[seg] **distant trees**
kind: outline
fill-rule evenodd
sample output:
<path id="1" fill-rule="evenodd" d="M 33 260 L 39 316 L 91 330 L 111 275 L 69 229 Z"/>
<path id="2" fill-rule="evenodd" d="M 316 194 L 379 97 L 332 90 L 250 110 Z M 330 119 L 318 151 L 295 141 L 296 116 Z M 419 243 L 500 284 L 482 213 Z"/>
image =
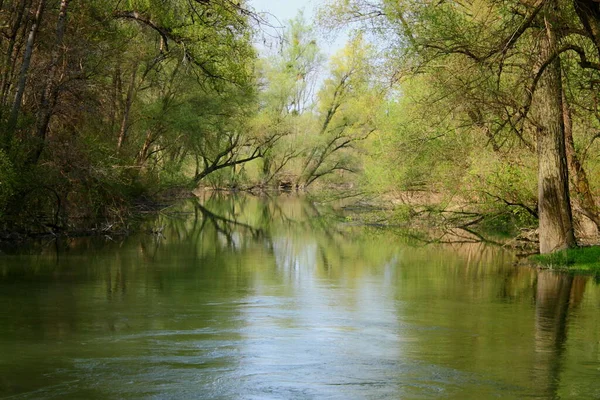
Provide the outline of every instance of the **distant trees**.
<path id="1" fill-rule="evenodd" d="M 329 77 L 326 78 L 318 94 L 317 108 L 318 114 L 318 130 L 314 136 L 312 146 L 308 149 L 304 159 L 301 173 L 298 177 L 298 183 L 307 186 L 321 177 L 331 174 L 337 171 L 358 172 L 357 168 L 360 163 L 356 158 L 355 146 L 376 130 L 374 119 L 385 95 L 385 89 L 379 86 L 375 80 L 374 56 L 372 47 L 366 43 L 361 35 L 357 35 L 331 59 Z"/>
<path id="2" fill-rule="evenodd" d="M 320 52 L 313 30 L 300 16 L 290 24 L 279 53 L 266 60 L 263 76 L 264 87 L 260 99 L 261 110 L 256 121 L 256 129 L 276 134 L 278 143 L 263 158 L 263 182 L 269 182 L 276 176 L 287 184 L 305 188 L 322 178 L 340 176 L 345 173 L 359 172 L 361 162 L 359 144 L 375 131 L 374 118 L 385 96 L 386 90 L 377 80 L 373 48 L 358 34 L 331 58 L 327 72 L 322 70 L 323 56 Z"/>
<path id="3" fill-rule="evenodd" d="M 291 184 L 292 171 L 297 168 L 295 164 L 304 151 L 305 141 L 314 129 L 314 108 L 316 87 L 322 71 L 324 56 L 319 48 L 314 30 L 305 20 L 301 13 L 293 20 L 289 21 L 289 25 L 283 33 L 282 41 L 274 54 L 268 55 L 259 62 L 259 108 L 253 122 L 253 127 L 258 136 L 274 138 L 273 145 L 263 153 L 259 183 L 266 186 L 281 180 Z"/>
<path id="4" fill-rule="evenodd" d="M 329 77 L 322 71 L 324 60 L 313 29 L 301 16 L 289 23 L 278 53 L 259 61 L 253 42 L 256 24 L 263 20 L 242 1 L 146 0 L 76 2 L 65 0 L 5 0 L 0 2 L 0 179 L 0 209 L 13 216 L 15 222 L 64 230 L 101 216 L 121 216 L 128 211 L 127 202 L 134 197 L 172 185 L 273 185 L 282 181 L 305 188 L 324 176 L 334 177 L 360 169 L 357 144 L 375 130 L 372 119 L 384 93 L 374 79 L 370 46 L 358 36 L 332 63 Z"/>

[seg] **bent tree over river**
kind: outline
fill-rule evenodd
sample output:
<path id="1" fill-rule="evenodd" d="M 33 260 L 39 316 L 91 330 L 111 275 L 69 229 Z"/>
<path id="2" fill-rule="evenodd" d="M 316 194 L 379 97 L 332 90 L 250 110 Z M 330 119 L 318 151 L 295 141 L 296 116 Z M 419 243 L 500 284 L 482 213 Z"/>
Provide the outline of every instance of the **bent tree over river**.
<path id="1" fill-rule="evenodd" d="M 365 399 L 598 398 L 600 369 L 600 287 L 595 277 L 565 275 L 516 265 L 513 255 L 499 248 L 476 244 L 448 246 L 414 243 L 393 230 L 360 226 L 331 214 L 307 200 L 294 196 L 276 198 L 210 195 L 167 209 L 146 225 L 155 232 L 120 238 L 84 238 L 36 244 L 26 249 L 5 250 L 0 260 L 0 399 Z"/>

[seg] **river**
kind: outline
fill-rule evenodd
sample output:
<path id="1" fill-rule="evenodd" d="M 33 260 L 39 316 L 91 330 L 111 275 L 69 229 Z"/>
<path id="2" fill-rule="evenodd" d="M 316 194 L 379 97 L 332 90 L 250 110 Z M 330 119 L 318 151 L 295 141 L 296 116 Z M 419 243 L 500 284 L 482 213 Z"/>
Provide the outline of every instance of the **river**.
<path id="1" fill-rule="evenodd" d="M 512 253 L 480 244 L 425 245 L 387 229 L 361 226 L 334 216 L 307 200 L 287 195 L 275 198 L 208 195 L 169 209 L 147 223 L 148 233 L 125 237 L 78 238 L 45 242 L 3 252 L 0 258 L 0 399 L 262 399 L 539 399 L 600 398 L 600 285 L 594 277 L 559 274 L 516 265 Z"/>

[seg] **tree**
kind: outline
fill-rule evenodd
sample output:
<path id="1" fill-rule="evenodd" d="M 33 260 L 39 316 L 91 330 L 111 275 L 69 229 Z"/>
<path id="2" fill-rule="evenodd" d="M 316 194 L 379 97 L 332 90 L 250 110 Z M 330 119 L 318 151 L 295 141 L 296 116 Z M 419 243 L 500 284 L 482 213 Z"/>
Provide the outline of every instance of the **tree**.
<path id="1" fill-rule="evenodd" d="M 386 91 L 375 78 L 374 52 L 361 35 L 356 35 L 344 48 L 331 58 L 328 72 L 319 74 L 322 58 L 312 28 L 305 23 L 301 15 L 291 22 L 281 49 L 277 55 L 267 58 L 263 64 L 262 77 L 263 87 L 259 98 L 260 112 L 254 120 L 254 128 L 277 138 L 273 146 L 266 151 L 263 157 L 263 185 L 277 178 L 284 187 L 307 188 L 323 177 L 358 172 L 360 168 L 360 161 L 357 156 L 360 150 L 358 144 L 363 141 L 375 130 L 374 117 Z M 318 86 L 316 96 L 311 95 Z"/>
<path id="2" fill-rule="evenodd" d="M 306 22 L 301 12 L 295 19 L 291 20 L 283 35 L 282 41 L 275 54 L 267 55 L 259 64 L 259 109 L 251 124 L 258 137 L 272 138 L 270 147 L 264 149 L 260 184 L 265 185 L 277 181 L 284 181 L 286 185 L 291 184 L 290 176 L 297 174 L 286 169 L 290 163 L 298 159 L 305 150 L 304 137 L 314 130 L 315 91 L 321 73 L 324 57 L 318 46 L 314 28 Z"/>
<path id="3" fill-rule="evenodd" d="M 7 0 L 0 2 L 0 110 L 2 168 L 0 182 L 10 182 L 7 211 L 19 216 L 14 220 L 58 229 L 99 215 L 124 213 L 129 199 L 142 193 L 168 176 L 170 182 L 193 184 L 215 168 L 194 175 L 195 160 L 207 155 L 209 147 L 218 148 L 235 125 L 235 146 L 227 155 L 228 162 L 241 163 L 253 142 L 243 130 L 254 99 L 256 54 L 252 42 L 254 15 L 243 2 L 226 0 L 206 1 L 102 0 L 91 2 L 73 2 L 65 0 Z M 214 111 L 219 105 L 228 111 L 224 115 Z M 211 112 L 193 109 L 191 105 L 198 104 Z M 230 106 L 234 97 L 240 97 L 237 106 Z M 216 166 L 223 169 L 227 165 L 219 161 Z M 10 171 L 20 171 L 18 180 Z"/>
<path id="4" fill-rule="evenodd" d="M 557 13 L 557 1 L 547 1 L 542 12 L 544 31 L 541 35 L 539 47 L 538 70 L 536 79 L 539 75 L 539 89 L 537 94 L 539 126 L 537 136 L 538 166 L 538 205 L 540 253 L 544 254 L 576 246 L 570 202 L 568 173 L 565 146 L 565 125 L 563 117 L 562 86 L 560 57 L 556 54 L 558 50 L 559 36 L 559 19 Z"/>
<path id="5" fill-rule="evenodd" d="M 586 48 L 597 48 L 597 5 L 587 1 L 572 3 L 548 0 L 531 3 L 514 2 L 438 3 L 403 1 L 399 2 L 358 0 L 332 2 L 334 9 L 328 16 L 343 15 L 345 20 L 368 21 L 376 31 L 396 32 L 397 40 L 391 42 L 388 53 L 399 65 L 397 70 L 437 75 L 456 63 L 464 65 L 462 71 L 456 69 L 454 76 L 449 76 L 444 86 L 459 88 L 459 97 L 453 106 L 456 111 L 469 115 L 471 128 L 483 127 L 491 146 L 501 152 L 501 135 L 512 133 L 525 148 L 536 142 L 538 165 L 538 212 L 540 220 L 540 251 L 549 252 L 575 245 L 569 196 L 562 93 L 564 82 L 562 61 L 575 53 L 579 70 L 597 70 L 597 55 L 591 55 Z M 474 95 L 482 101 L 474 107 L 465 107 L 465 94 Z"/>
<path id="6" fill-rule="evenodd" d="M 313 144 L 308 151 L 303 164 L 302 172 L 298 178 L 298 184 L 308 186 L 320 178 L 338 171 L 357 172 L 357 160 L 353 160 L 348 151 L 355 148 L 356 144 L 364 140 L 376 130 L 374 118 L 385 95 L 384 91 L 373 78 L 375 69 L 373 65 L 374 55 L 372 47 L 364 41 L 363 36 L 358 34 L 331 60 L 330 75 L 324 82 L 319 92 L 317 105 L 319 130 L 314 134 Z"/>

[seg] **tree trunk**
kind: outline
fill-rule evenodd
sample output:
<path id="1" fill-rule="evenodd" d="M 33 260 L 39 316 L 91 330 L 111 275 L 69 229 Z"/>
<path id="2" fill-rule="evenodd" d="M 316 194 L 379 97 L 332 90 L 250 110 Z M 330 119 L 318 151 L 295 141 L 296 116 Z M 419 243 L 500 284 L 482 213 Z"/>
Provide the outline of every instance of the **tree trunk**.
<path id="1" fill-rule="evenodd" d="M 571 187 L 575 192 L 576 196 L 575 200 L 581 211 L 581 213 L 591 220 L 596 225 L 596 234 L 600 229 L 600 217 L 598 214 L 598 208 L 591 192 L 589 183 L 586 172 L 581 163 L 575 150 L 572 128 L 571 110 L 563 90 L 563 116 L 565 127 L 565 146 Z"/>
<path id="2" fill-rule="evenodd" d="M 115 133 L 115 125 L 117 117 L 118 105 L 118 94 L 121 93 L 121 84 L 120 79 L 121 73 L 119 64 L 117 64 L 114 71 L 111 92 L 111 104 L 109 120 L 110 128 L 110 133 L 113 134 Z"/>
<path id="3" fill-rule="evenodd" d="M 598 55 L 600 56 L 600 5 L 597 0 L 574 0 L 573 2 L 574 8 L 579 18 L 579 19 L 588 35 L 592 39 Z"/>
<path id="4" fill-rule="evenodd" d="M 146 137 L 142 147 L 137 157 L 136 164 L 137 165 L 141 167 L 144 165 L 149 156 L 150 147 L 154 142 L 154 137 L 153 133 L 151 129 L 146 130 Z"/>
<path id="5" fill-rule="evenodd" d="M 541 39 L 540 47 L 541 65 L 545 64 L 552 59 L 540 76 L 538 94 L 538 120 L 540 124 L 538 131 L 537 143 L 538 149 L 538 197 L 539 231 L 540 253 L 544 254 L 576 246 L 569 195 L 568 176 L 565 147 L 565 134 L 562 105 L 562 88 L 560 58 L 556 56 L 557 40 L 555 29 L 555 15 L 557 11 L 555 1 L 550 1 L 545 7 L 545 33 Z"/>
<path id="6" fill-rule="evenodd" d="M 14 102 L 11 111 L 7 126 L 7 131 L 8 135 L 11 135 L 16 127 L 27 80 L 31 59 L 36 38 L 38 32 L 46 2 L 46 0 L 40 0 L 34 18 L 27 40 L 20 73 Z"/>
<path id="7" fill-rule="evenodd" d="M 2 93 L 0 97 L 1 104 L 0 105 L 4 111 L 8 111 L 10 118 L 10 110 L 7 109 L 7 105 L 9 105 L 10 97 L 14 98 L 14 86 L 16 86 L 19 75 L 17 64 L 23 60 L 20 56 L 21 51 L 26 44 L 32 22 L 32 18 L 28 18 L 24 15 L 21 23 L 22 27 L 17 31 L 17 35 L 10 59 L 10 63 L 7 67 L 7 71 L 4 77 L 2 89 Z M 25 11 L 31 8 L 32 0 L 27 0 L 26 3 Z"/>
<path id="8" fill-rule="evenodd" d="M 138 66 L 137 62 L 133 67 L 133 71 L 129 85 L 125 104 L 121 124 L 117 145 L 117 152 L 120 151 L 126 138 L 129 122 L 129 116 L 133 100 Z"/>
<path id="9" fill-rule="evenodd" d="M 1 73 L 0 96 L 0 112 L 2 112 L 3 107 L 6 105 L 7 101 L 8 90 L 13 73 L 12 67 L 14 64 L 14 50 L 18 37 L 19 31 L 23 26 L 23 18 L 27 4 L 27 0 L 22 0 L 19 7 L 14 20 L 10 34 L 8 38 L 9 40 L 6 52 L 5 58 L 3 61 Z"/>
<path id="10" fill-rule="evenodd" d="M 35 147 L 31 162 L 35 164 L 38 160 L 45 145 L 48 128 L 58 93 L 57 72 L 63 50 L 64 36 L 66 28 L 67 11 L 69 0 L 61 0 L 60 8 L 56 30 L 56 40 L 52 51 L 51 60 L 48 70 L 46 83 L 40 99 L 40 107 L 38 111 L 36 126 Z"/>

